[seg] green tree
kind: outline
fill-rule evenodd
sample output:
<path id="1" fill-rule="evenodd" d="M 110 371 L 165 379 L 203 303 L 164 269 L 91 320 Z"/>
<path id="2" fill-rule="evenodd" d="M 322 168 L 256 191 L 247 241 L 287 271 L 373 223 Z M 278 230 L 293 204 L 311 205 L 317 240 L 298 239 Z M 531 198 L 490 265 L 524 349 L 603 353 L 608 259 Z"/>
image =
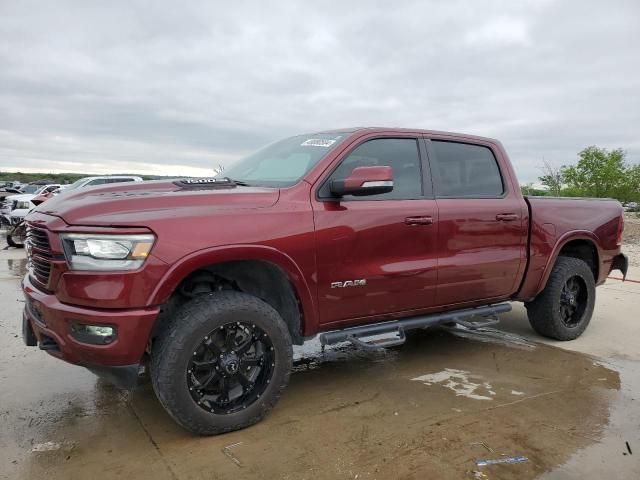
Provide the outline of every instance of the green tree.
<path id="1" fill-rule="evenodd" d="M 625 176 L 624 180 L 620 186 L 615 197 L 622 202 L 629 202 L 631 201 L 640 202 L 640 163 L 626 167 Z"/>
<path id="2" fill-rule="evenodd" d="M 628 201 L 624 197 L 628 196 L 631 185 L 627 176 L 637 167 L 631 167 L 626 164 L 625 159 L 626 153 L 621 149 L 609 150 L 595 146 L 590 146 L 580 152 L 577 165 L 562 168 L 562 174 L 569 190 L 582 196 L 599 197 L 612 197 L 624 201 Z"/>
<path id="3" fill-rule="evenodd" d="M 543 175 L 539 177 L 539 182 L 546 186 L 551 196 L 560 196 L 565 182 L 563 170 L 564 167 L 555 167 L 548 162 L 543 160 L 543 164 L 541 168 Z"/>

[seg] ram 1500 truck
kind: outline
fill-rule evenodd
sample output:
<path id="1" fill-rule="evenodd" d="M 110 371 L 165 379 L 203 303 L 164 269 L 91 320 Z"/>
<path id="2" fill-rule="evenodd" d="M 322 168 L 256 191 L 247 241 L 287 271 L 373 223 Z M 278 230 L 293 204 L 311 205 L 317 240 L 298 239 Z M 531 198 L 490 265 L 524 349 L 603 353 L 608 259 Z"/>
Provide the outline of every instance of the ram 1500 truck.
<path id="1" fill-rule="evenodd" d="M 585 330 L 593 314 L 596 286 L 603 283 L 613 268 L 626 274 L 628 260 L 621 252 L 623 209 L 616 200 L 524 198 L 506 152 L 497 140 L 468 135 L 409 129 L 358 128 L 295 136 L 270 145 L 227 169 L 223 177 L 119 184 L 73 191 L 43 203 L 27 216 L 29 269 L 22 283 L 26 301 L 22 326 L 25 342 L 65 361 L 82 366 L 124 385 L 133 385 L 146 367 L 159 401 L 180 425 L 198 434 L 215 434 L 245 427 L 262 419 L 276 403 L 288 380 L 292 364 L 292 347 L 318 334 L 323 345 L 349 340 L 365 349 L 400 344 L 407 330 L 452 322 L 472 328 L 490 323 L 514 301 L 524 301 L 532 328 L 555 340 L 573 340 Z"/>

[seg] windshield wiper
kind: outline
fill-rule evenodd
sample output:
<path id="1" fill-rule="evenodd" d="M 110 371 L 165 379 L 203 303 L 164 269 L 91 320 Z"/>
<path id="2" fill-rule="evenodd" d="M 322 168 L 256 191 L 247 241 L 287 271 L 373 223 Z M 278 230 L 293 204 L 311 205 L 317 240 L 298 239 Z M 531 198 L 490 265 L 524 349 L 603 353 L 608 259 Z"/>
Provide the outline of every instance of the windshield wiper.
<path id="1" fill-rule="evenodd" d="M 234 183 L 239 186 L 244 186 L 246 187 L 253 186 L 248 183 L 244 181 L 240 180 L 233 179 L 229 177 L 223 177 L 230 182 Z"/>

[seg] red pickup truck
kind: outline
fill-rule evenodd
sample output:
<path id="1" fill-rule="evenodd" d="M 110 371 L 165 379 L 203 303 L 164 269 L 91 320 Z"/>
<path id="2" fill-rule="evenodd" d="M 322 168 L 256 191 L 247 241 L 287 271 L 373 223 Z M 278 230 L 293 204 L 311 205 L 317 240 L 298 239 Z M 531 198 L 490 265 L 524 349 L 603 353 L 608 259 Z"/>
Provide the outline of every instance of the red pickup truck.
<path id="1" fill-rule="evenodd" d="M 542 335 L 559 340 L 576 339 L 586 328 L 594 310 L 595 286 L 603 283 L 612 269 L 627 270 L 627 260 L 620 250 L 624 211 L 616 200 L 524 198 L 505 150 L 497 140 L 461 134 L 407 129 L 357 128 L 295 136 L 270 145 L 230 167 L 224 177 L 151 182 L 90 188 L 59 196 L 39 206 L 27 217 L 29 270 L 22 283 L 26 301 L 23 319 L 24 342 L 74 364 L 82 365 L 123 385 L 134 385 L 147 367 L 158 399 L 174 419 L 185 428 L 200 434 L 215 434 L 245 427 L 263 418 L 275 404 L 287 382 L 292 364 L 292 347 L 318 334 L 323 345 L 349 340 L 365 349 L 400 344 L 408 330 L 452 322 L 472 328 L 491 323 L 497 314 L 509 310 L 511 301 L 524 301 L 532 327 Z"/>

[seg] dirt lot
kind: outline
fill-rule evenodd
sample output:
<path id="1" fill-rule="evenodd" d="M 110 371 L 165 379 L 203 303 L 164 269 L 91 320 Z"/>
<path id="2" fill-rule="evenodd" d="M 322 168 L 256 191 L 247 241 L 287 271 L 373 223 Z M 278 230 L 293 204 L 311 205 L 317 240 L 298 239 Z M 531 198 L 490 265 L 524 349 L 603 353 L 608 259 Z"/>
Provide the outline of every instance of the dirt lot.
<path id="1" fill-rule="evenodd" d="M 322 352 L 314 342 L 297 351 L 296 370 L 280 403 L 265 421 L 247 430 L 209 438 L 193 437 L 176 426 L 162 410 L 148 386 L 133 393 L 118 391 L 83 369 L 56 360 L 36 349 L 22 346 L 19 323 L 22 306 L 18 282 L 25 269 L 24 253 L 14 250 L 0 252 L 0 450 L 0 479 L 49 478 L 224 479 L 253 478 L 311 479 L 468 478 L 640 478 L 640 324 L 637 320 L 640 285 L 612 280 L 599 289 L 595 315 L 587 332 L 573 343 L 544 342 L 530 331 L 523 308 L 517 304 L 503 319 L 500 329 L 476 333 L 446 330 L 423 331 L 399 349 L 369 353 L 345 345 Z M 477 459 L 496 459 L 520 454 L 529 460 L 511 465 L 476 466 Z M 640 268 L 632 268 L 629 277 L 640 280 Z"/>
<path id="2" fill-rule="evenodd" d="M 631 265 L 638 267 L 640 267 L 640 213 L 628 214 L 625 215 L 625 228 L 623 236 L 623 241 L 625 245 L 625 251 L 629 257 Z"/>

